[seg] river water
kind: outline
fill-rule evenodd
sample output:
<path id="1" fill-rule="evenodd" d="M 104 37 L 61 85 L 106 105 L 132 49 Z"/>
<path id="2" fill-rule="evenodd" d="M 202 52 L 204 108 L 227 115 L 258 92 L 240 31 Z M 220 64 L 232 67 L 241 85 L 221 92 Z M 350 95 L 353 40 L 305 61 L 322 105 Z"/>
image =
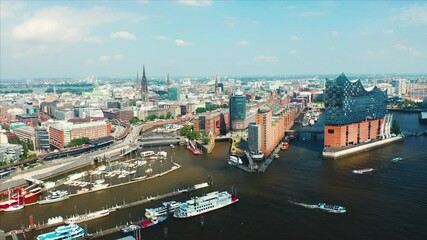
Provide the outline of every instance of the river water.
<path id="1" fill-rule="evenodd" d="M 34 215 L 35 222 L 46 221 L 48 217 L 71 215 L 76 212 L 95 211 L 117 203 L 135 201 L 148 196 L 165 193 L 175 189 L 206 181 L 209 174 L 213 177 L 214 186 L 191 193 L 197 195 L 216 190 L 226 190 L 230 192 L 233 185 L 236 189 L 240 202 L 204 215 L 204 227 L 200 226 L 200 218 L 180 219 L 169 218 L 164 222 L 154 227 L 142 230 L 142 239 L 263 239 L 311 239 L 427 239 L 426 227 L 427 215 L 427 136 L 408 137 L 403 141 L 346 158 L 337 160 L 325 160 L 321 159 L 322 139 L 310 140 L 310 135 L 291 140 L 289 149 L 280 153 L 280 158 L 274 160 L 265 173 L 247 173 L 234 167 L 228 166 L 225 160 L 229 147 L 229 143 L 217 143 L 214 152 L 208 155 L 195 156 L 183 147 L 163 148 L 182 168 L 159 178 L 71 198 L 59 203 L 30 206 L 19 211 L 10 213 L 0 212 L 0 229 L 10 230 L 29 225 L 29 215 Z M 144 216 L 145 208 L 159 206 L 164 199 L 142 205 L 114 212 L 107 217 L 79 224 L 90 232 L 94 232 L 139 219 Z M 410 131 L 425 130 L 427 125 L 419 125 L 417 114 L 395 113 L 394 117 L 399 122 L 402 129 Z M 347 213 L 343 214 L 328 213 L 312 207 L 319 202 L 338 204 L 347 208 Z M 363 175 L 353 174 L 352 169 L 371 167 L 376 170 Z M 176 200 L 183 201 L 189 198 L 188 194 L 182 194 L 167 200 Z M 119 233 L 106 236 L 102 239 L 116 239 L 123 235 Z M 403 157 L 402 161 L 395 163 L 389 161 L 395 157 Z M 38 233 L 27 234 L 27 239 L 33 239 Z M 43 232 L 53 230 L 46 228 Z"/>

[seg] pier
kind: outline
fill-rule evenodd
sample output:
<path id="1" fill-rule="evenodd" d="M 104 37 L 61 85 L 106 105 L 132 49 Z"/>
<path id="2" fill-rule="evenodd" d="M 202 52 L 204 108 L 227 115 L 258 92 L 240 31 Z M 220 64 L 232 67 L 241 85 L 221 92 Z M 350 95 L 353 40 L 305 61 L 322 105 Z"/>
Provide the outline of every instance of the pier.
<path id="1" fill-rule="evenodd" d="M 280 150 L 280 141 L 279 143 L 273 151 L 266 159 L 261 165 L 258 171 L 259 172 L 260 172 L 264 173 L 267 169 L 269 165 L 270 165 L 274 158 L 274 155 L 278 153 Z"/>

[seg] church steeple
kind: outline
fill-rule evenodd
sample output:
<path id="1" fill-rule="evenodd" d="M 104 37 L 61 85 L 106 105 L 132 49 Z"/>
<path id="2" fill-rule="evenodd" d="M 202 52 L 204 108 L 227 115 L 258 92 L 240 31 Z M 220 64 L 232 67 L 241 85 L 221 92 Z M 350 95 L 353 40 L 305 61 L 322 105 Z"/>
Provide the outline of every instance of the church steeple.
<path id="1" fill-rule="evenodd" d="M 136 91 L 138 91 L 139 92 L 141 88 L 141 83 L 139 81 L 139 72 L 137 72 L 136 85 Z"/>
<path id="2" fill-rule="evenodd" d="M 145 65 L 143 65 L 143 75 L 141 79 L 141 92 L 142 100 L 146 102 L 148 101 L 148 86 L 145 70 Z"/>
<path id="3" fill-rule="evenodd" d="M 167 79 L 166 83 L 167 85 L 167 89 L 171 88 L 170 87 L 170 81 L 169 72 L 167 75 Z"/>

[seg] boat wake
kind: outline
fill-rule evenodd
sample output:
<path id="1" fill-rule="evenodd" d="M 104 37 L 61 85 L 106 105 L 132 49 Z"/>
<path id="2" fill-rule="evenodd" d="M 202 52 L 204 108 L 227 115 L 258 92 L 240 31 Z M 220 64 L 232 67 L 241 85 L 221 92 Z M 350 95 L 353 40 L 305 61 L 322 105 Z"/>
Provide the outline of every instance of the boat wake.
<path id="1" fill-rule="evenodd" d="M 287 201 L 293 204 L 301 206 L 307 208 L 311 209 L 315 209 L 319 207 L 318 206 L 317 204 L 312 205 L 314 204 L 307 204 L 299 202 L 296 202 L 294 201 L 289 200 Z"/>

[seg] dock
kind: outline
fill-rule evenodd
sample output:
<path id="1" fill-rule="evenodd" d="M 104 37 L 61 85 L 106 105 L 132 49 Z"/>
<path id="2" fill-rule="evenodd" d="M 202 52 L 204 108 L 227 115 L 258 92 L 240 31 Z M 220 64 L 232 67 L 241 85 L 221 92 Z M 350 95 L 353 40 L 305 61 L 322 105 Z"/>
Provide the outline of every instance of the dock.
<path id="1" fill-rule="evenodd" d="M 279 143 L 273 151 L 266 159 L 261 165 L 258 171 L 259 172 L 260 172 L 264 173 L 267 169 L 269 165 L 270 165 L 274 158 L 274 155 L 278 153 L 280 150 L 280 141 Z"/>

